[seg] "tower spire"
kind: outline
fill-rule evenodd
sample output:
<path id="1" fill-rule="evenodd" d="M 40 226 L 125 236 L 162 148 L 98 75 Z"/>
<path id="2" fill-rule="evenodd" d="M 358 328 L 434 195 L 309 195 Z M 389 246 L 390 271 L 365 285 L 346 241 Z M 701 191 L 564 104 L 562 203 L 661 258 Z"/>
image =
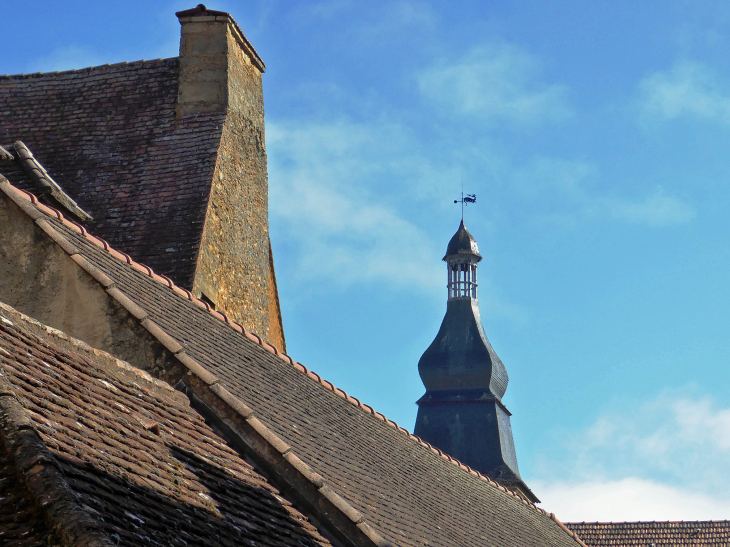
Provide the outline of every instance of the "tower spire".
<path id="1" fill-rule="evenodd" d="M 447 263 L 448 281 L 447 311 L 437 336 L 419 360 L 418 370 L 427 392 L 418 401 L 419 409 L 414 433 L 419 437 L 471 467 L 517 492 L 530 501 L 538 500 L 522 480 L 519 473 L 510 423 L 510 413 L 501 401 L 507 388 L 508 378 L 506 369 L 489 342 L 482 325 L 477 301 L 477 267 L 482 258 L 475 239 L 467 230 L 462 217 L 458 230 L 450 240 L 443 260 Z"/>

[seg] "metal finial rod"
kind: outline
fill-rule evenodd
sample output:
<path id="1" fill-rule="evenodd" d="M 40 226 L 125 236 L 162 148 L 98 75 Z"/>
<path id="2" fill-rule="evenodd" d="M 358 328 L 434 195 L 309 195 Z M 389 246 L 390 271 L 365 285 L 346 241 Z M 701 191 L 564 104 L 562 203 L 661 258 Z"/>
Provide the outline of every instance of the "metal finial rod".
<path id="1" fill-rule="evenodd" d="M 462 190 L 460 200 L 454 200 L 454 203 L 461 203 L 462 222 L 464 218 L 464 206 L 470 203 L 476 203 L 476 194 L 467 194 L 465 195 Z"/>

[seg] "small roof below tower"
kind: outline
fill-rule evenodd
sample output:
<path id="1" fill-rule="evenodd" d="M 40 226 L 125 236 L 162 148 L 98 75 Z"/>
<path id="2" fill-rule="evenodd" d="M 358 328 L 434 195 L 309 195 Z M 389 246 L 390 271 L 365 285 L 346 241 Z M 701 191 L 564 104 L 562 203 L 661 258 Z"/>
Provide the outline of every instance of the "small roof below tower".
<path id="1" fill-rule="evenodd" d="M 481 260 L 482 258 L 478 250 L 477 242 L 474 238 L 466 229 L 462 218 L 459 228 L 449 242 L 447 248 L 446 254 L 443 259 L 445 261 L 454 256 L 473 256 L 477 257 L 477 262 Z"/>

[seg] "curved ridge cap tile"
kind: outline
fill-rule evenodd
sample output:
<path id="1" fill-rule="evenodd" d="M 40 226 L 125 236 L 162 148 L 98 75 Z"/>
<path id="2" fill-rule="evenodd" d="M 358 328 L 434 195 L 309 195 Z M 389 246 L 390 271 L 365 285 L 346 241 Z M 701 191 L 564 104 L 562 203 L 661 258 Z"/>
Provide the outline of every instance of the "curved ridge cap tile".
<path id="1" fill-rule="evenodd" d="M 550 513 L 549 516 L 561 529 L 569 535 L 582 547 L 588 547 L 579 537 L 574 531 L 572 531 L 564 524 L 558 519 L 554 513 Z"/>
<path id="2" fill-rule="evenodd" d="M 206 303 L 194 297 L 190 291 L 177 287 L 169 277 L 158 274 L 148 266 L 134 261 L 129 255 L 110 246 L 107 241 L 91 234 L 82 226 L 66 217 L 58 210 L 40 203 L 32 193 L 15 188 L 4 176 L 0 181 L 1 185 L 6 185 L 11 192 L 15 191 L 26 200 L 31 202 L 35 207 L 48 216 L 55 217 L 66 225 L 72 228 L 86 237 L 86 239 L 110 253 L 115 258 L 130 265 L 170 289 L 174 292 L 203 307 L 215 317 L 223 322 L 232 326 L 234 322 L 223 312 L 214 310 Z M 285 355 L 270 343 L 266 342 L 258 335 L 251 333 L 257 343 L 272 353 L 278 356 Z M 238 332 L 247 332 L 243 326 L 239 325 L 240 329 L 234 327 Z M 30 211 L 24 211 L 31 216 Z"/>
<path id="3" fill-rule="evenodd" d="M 36 431 L 33 423 L 22 404 L 18 401 L 13 389 L 7 380 L 0 376 L 0 417 L 4 434 L 3 448 L 15 462 L 16 472 L 22 475 L 27 491 L 44 513 L 51 527 L 65 544 L 95 547 L 111 547 L 115 544 L 98 528 L 98 524 L 79 502 L 60 471 L 56 460 Z"/>
<path id="4" fill-rule="evenodd" d="M 14 161 L 14 156 L 7 150 L 4 147 L 0 146 L 0 161 Z"/>
<path id="5" fill-rule="evenodd" d="M 358 400 L 349 396 L 344 390 L 340 390 L 313 371 L 309 370 L 299 363 L 304 369 L 305 374 L 325 387 L 332 392 L 341 391 L 344 395 L 344 399 L 365 412 L 373 415 L 380 420 L 387 424 L 404 433 L 408 438 L 412 439 L 422 445 L 434 449 L 429 444 L 419 439 L 381 413 L 377 412 L 370 406 L 362 403 Z M 131 259 L 127 262 L 128 255 L 123 255 L 127 258 L 122 259 L 115 254 L 109 253 L 117 259 L 128 263 L 133 267 L 177 293 L 174 289 L 175 285 L 168 278 L 155 274 L 149 266 L 143 265 L 136 262 Z M 243 334 L 265 349 L 287 361 L 297 368 L 293 360 L 287 355 L 280 352 L 272 345 L 264 341 L 261 337 L 256 334 L 243 329 Z M 66 219 L 61 215 L 61 221 L 79 231 L 90 241 L 109 252 L 111 248 L 106 241 L 91 235 L 79 225 Z M 20 191 L 7 181 L 3 181 L 0 186 L 3 190 L 10 189 L 23 193 L 24 198 L 31 201 L 39 209 L 48 209 L 48 211 L 43 210 L 50 216 L 56 216 L 50 214 L 50 209 L 40 204 L 32 193 Z M 184 291 L 191 296 L 188 298 L 194 303 L 200 307 L 205 307 L 209 312 L 213 316 L 232 327 L 226 316 L 214 310 L 211 310 L 208 304 L 192 296 L 188 291 Z M 493 481 L 485 476 L 478 474 L 482 479 L 504 491 L 521 498 L 517 494 Z M 446 455 L 445 459 L 461 469 L 462 464 L 457 460 Z M 176 353 L 183 353 L 182 345 L 174 344 L 176 349 Z M 534 504 L 528 501 L 527 504 L 531 507 L 539 511 L 541 510 Z M 170 341 L 178 342 L 170 337 Z M 435 449 L 440 455 L 441 450 Z M 156 329 L 162 330 L 155 324 Z M 201 366 L 206 372 L 210 371 Z M 130 298 L 130 302 L 135 304 Z M 471 473 L 465 469 L 466 473 Z"/>
<path id="6" fill-rule="evenodd" d="M 68 213 L 73 215 L 82 221 L 88 221 L 94 218 L 83 210 L 54 180 L 22 141 L 16 141 L 13 146 L 18 154 L 21 165 L 26 172 L 31 175 L 35 182 L 46 190 Z"/>

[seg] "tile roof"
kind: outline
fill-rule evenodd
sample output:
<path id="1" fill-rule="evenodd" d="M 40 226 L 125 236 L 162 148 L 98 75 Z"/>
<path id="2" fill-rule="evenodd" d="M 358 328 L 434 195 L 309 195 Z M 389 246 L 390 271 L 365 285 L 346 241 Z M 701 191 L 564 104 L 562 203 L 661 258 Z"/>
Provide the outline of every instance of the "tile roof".
<path id="1" fill-rule="evenodd" d="M 50 535 L 42 513 L 23 484 L 19 482 L 12 460 L 5 450 L 0 449 L 0 544 L 7 547 L 46 547 L 57 542 L 56 538 Z"/>
<path id="2" fill-rule="evenodd" d="M 717 547 L 730 545 L 730 520 L 722 521 L 669 521 L 659 522 L 655 521 L 635 522 L 582 522 L 566 523 L 567 527 L 577 533 L 587 546 L 633 547 L 637 546 L 648 547 L 688 547 L 692 546 Z"/>
<path id="3" fill-rule="evenodd" d="M 239 412 L 246 422 L 259 424 L 262 436 L 289 461 L 303 462 L 305 471 L 321 493 L 328 488 L 345 502 L 336 504 L 362 529 L 367 528 L 378 545 L 470 547 L 480 541 L 493 546 L 582 545 L 556 518 L 421 441 L 366 405 L 359 402 L 217 312 L 206 311 L 207 306 L 150 269 L 132 261 L 70 221 L 5 183 L 0 188 L 22 207 L 40 209 L 53 229 L 47 231 L 125 307 L 135 311 L 136 317 L 213 391 Z"/>
<path id="4" fill-rule="evenodd" d="M 183 394 L 127 364 L 27 318 L 0 303 L 0 434 L 3 438 L 2 475 L 8 476 L 9 459 L 31 496 L 19 497 L 18 506 L 30 519 L 9 530 L 17 535 L 25 528 L 37 536 L 47 533 L 38 522 L 38 511 L 26 501 L 33 496 L 64 545 L 203 545 L 322 546 L 330 544 L 287 500 L 206 425 Z M 6 499 L 0 500 L 0 525 L 6 517 Z M 32 542 L 20 542 L 16 545 L 38 545 Z"/>
<path id="5" fill-rule="evenodd" d="M 12 151 L 11 145 L 18 140 L 24 142 L 51 176 L 78 206 L 94 218 L 86 225 L 94 232 L 183 286 L 191 287 L 225 113 L 200 114 L 176 118 L 179 58 L 108 65 L 58 73 L 0 76 L 0 144 Z M 0 170 L 14 185 L 35 192 L 39 190 L 17 162 L 0 162 Z"/>

